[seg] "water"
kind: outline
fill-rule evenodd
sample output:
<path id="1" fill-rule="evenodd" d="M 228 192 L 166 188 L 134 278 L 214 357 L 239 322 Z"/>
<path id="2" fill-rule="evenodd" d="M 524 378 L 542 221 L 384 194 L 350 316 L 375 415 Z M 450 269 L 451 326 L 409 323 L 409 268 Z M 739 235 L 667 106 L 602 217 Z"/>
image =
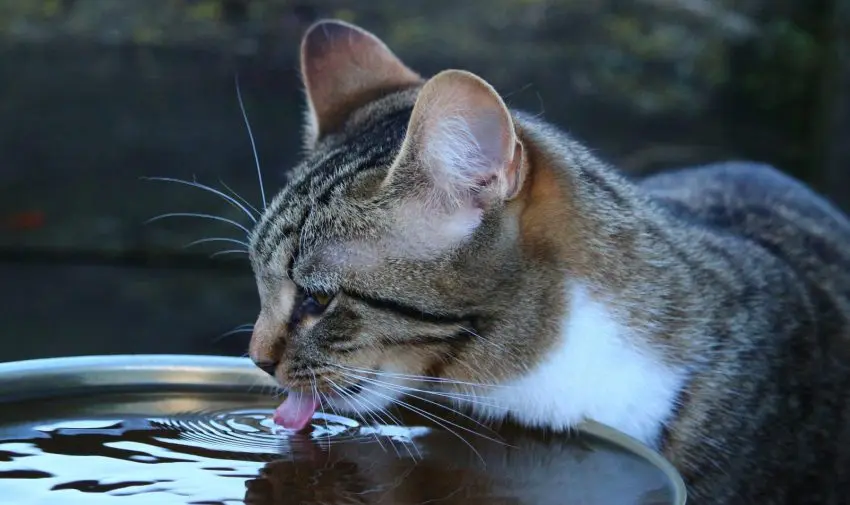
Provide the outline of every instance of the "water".
<path id="1" fill-rule="evenodd" d="M 421 419 L 404 420 L 405 426 L 370 426 L 342 417 L 317 413 L 311 431 L 295 434 L 279 428 L 271 422 L 273 404 L 262 395 L 196 394 L 124 394 L 5 405 L 0 418 L 0 504 L 198 504 L 442 504 L 663 505 L 671 502 L 667 478 L 650 464 L 599 440 L 550 436 L 506 428 L 493 433 L 469 423 L 464 426 L 494 440 L 459 430 L 464 440 Z"/>

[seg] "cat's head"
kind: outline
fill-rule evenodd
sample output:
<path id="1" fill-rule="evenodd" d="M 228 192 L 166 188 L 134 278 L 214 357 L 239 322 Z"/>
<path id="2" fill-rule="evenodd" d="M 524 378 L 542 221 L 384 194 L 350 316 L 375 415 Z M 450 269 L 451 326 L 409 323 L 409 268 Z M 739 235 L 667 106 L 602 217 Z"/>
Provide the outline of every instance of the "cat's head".
<path id="1" fill-rule="evenodd" d="M 499 375 L 499 360 L 510 355 L 521 361 L 522 345 L 491 340 L 486 334 L 497 318 L 522 310 L 535 311 L 528 301 L 514 299 L 518 284 L 526 282 L 520 258 L 522 195 L 528 164 L 516 121 L 492 86 L 471 73 L 451 69 L 426 80 L 407 67 L 375 35 L 343 22 L 323 21 L 308 30 L 301 45 L 301 65 L 308 105 L 304 160 L 293 170 L 288 183 L 275 197 L 251 234 L 251 258 L 262 303 L 250 345 L 250 357 L 291 391 L 303 393 L 306 409 L 316 405 L 316 390 L 337 406 L 370 411 L 401 395 L 402 384 L 417 376 L 490 383 Z M 516 329 L 517 338 L 524 338 L 522 327 Z"/>

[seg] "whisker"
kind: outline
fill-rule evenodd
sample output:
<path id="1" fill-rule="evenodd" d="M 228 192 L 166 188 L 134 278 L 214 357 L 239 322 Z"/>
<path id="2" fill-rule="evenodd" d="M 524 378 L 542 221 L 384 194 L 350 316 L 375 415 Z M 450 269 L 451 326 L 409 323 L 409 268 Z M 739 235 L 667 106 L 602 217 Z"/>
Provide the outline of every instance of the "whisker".
<path id="1" fill-rule="evenodd" d="M 193 217 L 214 220 L 227 223 L 237 227 L 244 231 L 246 234 L 250 234 L 250 230 L 241 224 L 233 220 L 218 216 L 199 213 L 182 213 L 170 213 L 159 215 L 145 221 L 145 224 L 147 224 L 167 218 L 176 217 Z"/>
<path id="2" fill-rule="evenodd" d="M 481 340 L 491 344 L 493 345 L 497 345 L 491 340 L 482 336 L 478 333 L 472 329 L 462 326 L 459 325 L 458 328 L 459 329 Z"/>
<path id="3" fill-rule="evenodd" d="M 375 423 L 375 427 L 377 427 L 385 424 L 385 423 L 376 412 L 374 413 L 368 408 L 364 408 L 364 412 L 372 418 Z M 375 403 L 367 399 L 362 397 L 358 400 L 355 395 L 348 393 L 354 401 L 355 400 L 362 407 L 366 407 L 363 402 L 369 403 L 373 407 L 378 407 Z M 401 456 L 397 448 L 391 439 L 389 442 L 400 459 Z M 379 439 L 377 429 L 373 434 L 378 441 Z M 397 425 L 401 425 L 401 423 L 391 415 L 389 416 L 394 419 Z M 354 384 L 343 377 L 343 380 L 352 385 Z M 413 457 L 409 450 L 408 448 L 408 453 Z M 343 390 L 339 391 L 343 393 Z M 376 409 L 377 410 L 383 410 L 381 409 Z"/>
<path id="4" fill-rule="evenodd" d="M 265 194 L 259 159 L 254 137 L 250 123 L 248 119 L 243 100 L 241 90 L 238 72 L 235 76 L 235 85 L 240 109 L 249 137 L 257 170 L 259 185 L 263 207 L 265 210 L 267 207 L 267 202 Z"/>
<path id="5" fill-rule="evenodd" d="M 240 209 L 250 218 L 253 223 L 257 222 L 256 217 L 244 206 L 232 197 L 226 194 L 221 191 L 206 185 L 196 182 L 167 177 L 141 177 L 145 180 L 171 182 L 182 184 L 201 189 L 211 192 L 223 198 L 230 203 Z"/>
<path id="6" fill-rule="evenodd" d="M 324 379 L 328 382 L 331 387 L 335 390 L 341 399 L 347 403 L 352 410 L 356 412 L 359 410 L 355 404 L 353 396 L 343 388 L 336 384 L 332 379 L 325 377 Z M 369 421 L 365 419 L 361 419 L 364 423 Z"/>
<path id="7" fill-rule="evenodd" d="M 332 414 L 339 416 L 340 415 L 334 407 L 331 402 L 328 396 L 323 392 L 318 390 L 318 386 L 315 390 L 317 393 L 320 399 L 319 405 L 322 410 L 323 414 L 327 415 L 324 408 L 324 404 L 327 404 L 328 408 L 330 409 Z M 330 454 L 331 438 L 330 430 L 328 430 L 327 439 L 328 451 Z"/>
<path id="8" fill-rule="evenodd" d="M 240 333 L 247 333 L 253 331 L 253 324 L 249 325 L 241 325 L 218 336 L 213 340 L 215 342 L 232 335 Z"/>
<path id="9" fill-rule="evenodd" d="M 414 395 L 407 395 L 416 399 L 427 402 L 446 409 L 452 412 L 469 419 L 476 423 L 478 425 L 492 432 L 492 429 L 469 417 L 459 412 L 444 405 L 424 399 Z M 491 438 L 468 428 L 462 426 L 443 418 L 439 418 L 443 421 L 463 430 L 496 443 L 507 445 L 502 441 Z M 406 403 L 400 400 L 393 400 L 412 409 L 417 409 L 416 412 L 423 412 L 423 410 Z M 437 414 L 429 413 L 430 415 L 437 416 Z M 373 388 L 371 391 L 378 394 Z M 402 392 L 404 391 L 394 390 L 397 392 Z"/>
<path id="10" fill-rule="evenodd" d="M 259 215 L 263 213 L 260 211 L 253 205 L 240 195 L 228 185 L 220 178 L 218 180 L 220 184 L 232 194 L 232 195 L 243 203 L 255 213 Z"/>
<path id="11" fill-rule="evenodd" d="M 385 409 L 376 404 L 367 398 L 361 398 L 361 400 L 373 406 L 376 410 L 381 412 L 385 415 L 397 426 L 403 426 L 403 423 L 395 416 Z M 350 385 L 354 385 L 354 383 L 343 378 Z M 381 424 L 385 424 L 385 420 L 381 419 Z"/>
<path id="12" fill-rule="evenodd" d="M 480 401 L 475 393 L 453 392 L 446 392 L 420 389 L 404 385 L 383 381 L 379 379 L 369 379 L 362 377 L 363 380 L 371 380 L 377 383 L 384 385 L 403 388 L 408 391 L 412 391 L 442 397 L 459 401 L 463 401 L 478 404 L 484 406 L 496 408 L 506 408 L 495 404 L 490 404 Z M 354 372 L 349 372 L 353 375 L 357 374 Z"/>
<path id="13" fill-rule="evenodd" d="M 336 364 L 331 365 L 350 371 L 374 375 L 414 379 L 426 382 L 441 383 L 490 388 L 507 388 L 510 386 L 498 384 L 490 384 L 461 381 L 445 378 L 440 378 L 420 375 L 383 371 L 363 369 Z"/>
<path id="14" fill-rule="evenodd" d="M 234 334 L 252 332 L 254 328 L 239 328 L 241 329 L 237 329 L 231 330 L 222 334 L 218 337 L 216 338 L 223 338 Z"/>
<path id="15" fill-rule="evenodd" d="M 462 436 L 444 424 L 443 421 L 465 431 L 469 431 L 474 434 L 478 434 L 473 431 L 446 420 L 440 418 L 401 400 L 395 399 L 372 389 L 371 392 L 386 399 L 391 402 L 404 407 L 414 412 L 419 414 L 437 424 L 459 439 L 473 451 L 486 466 L 486 462 L 484 459 L 471 443 Z"/>
<path id="16" fill-rule="evenodd" d="M 244 254 L 248 255 L 249 253 L 248 251 L 241 249 L 228 249 L 230 250 L 225 250 L 216 252 L 211 254 L 209 258 L 214 258 L 219 256 L 231 254 Z"/>
<path id="17" fill-rule="evenodd" d="M 475 419 L 457 410 L 450 407 L 407 392 L 404 387 L 398 387 L 393 384 L 383 383 L 377 382 L 367 378 L 353 376 L 356 378 L 367 381 L 373 384 L 382 386 L 388 389 L 393 390 L 414 398 L 447 410 L 464 418 L 471 421 L 477 425 L 498 436 L 498 434 L 489 427 Z M 492 438 L 477 432 L 471 430 L 467 430 L 491 441 L 505 445 L 508 445 L 504 441 Z"/>
<path id="18" fill-rule="evenodd" d="M 183 247 L 187 248 L 204 243 L 215 242 L 225 242 L 237 244 L 245 246 L 246 248 L 250 247 L 248 243 L 237 239 L 221 237 L 215 237 L 211 238 L 206 238 L 197 240 L 190 243 Z M 247 250 L 244 252 L 248 252 Z"/>
<path id="19" fill-rule="evenodd" d="M 386 409 L 366 398 L 362 399 L 376 409 L 376 413 L 381 421 L 383 425 L 384 423 L 383 419 L 380 416 L 381 413 L 386 416 L 397 426 L 404 426 L 402 422 L 395 416 Z M 416 459 L 408 445 L 413 445 L 418 455 L 419 459 L 422 459 L 422 455 L 417 445 L 411 441 L 411 444 L 402 443 L 411 459 L 416 460 Z"/>
<path id="20" fill-rule="evenodd" d="M 497 342 L 492 339 L 488 337 L 484 337 L 473 329 L 460 325 L 458 325 L 457 328 L 475 337 L 480 341 L 492 346 L 497 349 L 502 350 L 506 349 L 503 343 Z"/>
<path id="21" fill-rule="evenodd" d="M 381 407 L 377 404 L 367 398 L 362 398 L 362 400 L 372 406 L 375 410 L 375 414 L 378 418 L 381 424 L 386 424 L 380 414 L 384 414 L 397 426 L 403 426 L 400 420 L 384 408 Z M 406 450 L 409 456 L 415 461 L 417 460 L 417 456 L 414 455 L 409 446 L 409 445 L 413 445 L 420 459 L 422 459 L 422 454 L 418 447 L 411 442 L 411 444 L 401 443 Z M 390 443 L 395 447 L 394 440 L 390 439 Z M 397 455 L 399 451 L 396 449 Z"/>
<path id="22" fill-rule="evenodd" d="M 490 403 L 480 400 L 478 396 L 472 393 L 450 393 L 420 389 L 408 386 L 390 383 L 374 379 L 375 382 L 407 391 L 422 393 L 426 395 L 432 395 L 443 398 L 460 402 L 464 402 L 476 405 L 498 409 L 507 410 L 507 407 L 494 403 Z"/>
<path id="23" fill-rule="evenodd" d="M 312 377 L 310 382 L 313 393 L 317 398 L 320 397 L 318 387 L 318 381 L 316 377 L 315 373 L 311 368 L 310 372 Z M 327 432 L 327 437 L 328 453 L 330 453 L 331 439 L 330 430 L 326 430 Z M 324 417 L 326 417 L 326 413 L 323 406 L 321 401 L 319 401 L 319 406 Z M 327 419 L 325 419 L 325 423 L 327 423 Z"/>
<path id="24" fill-rule="evenodd" d="M 320 391 L 319 390 L 319 394 L 321 398 L 327 405 L 333 414 L 338 416 L 340 415 L 339 413 L 334 407 L 328 396 L 324 392 Z"/>
<path id="25" fill-rule="evenodd" d="M 357 401 L 357 398 L 343 388 L 339 386 L 332 380 L 328 378 L 325 378 L 341 397 L 352 406 L 354 411 L 362 410 L 364 412 L 369 416 L 376 425 L 380 425 L 381 423 L 375 419 L 370 410 L 364 406 L 361 402 Z M 385 453 L 386 449 L 380 439 L 376 430 L 373 434 L 376 441 Z M 359 405 L 359 408 L 356 406 Z"/>

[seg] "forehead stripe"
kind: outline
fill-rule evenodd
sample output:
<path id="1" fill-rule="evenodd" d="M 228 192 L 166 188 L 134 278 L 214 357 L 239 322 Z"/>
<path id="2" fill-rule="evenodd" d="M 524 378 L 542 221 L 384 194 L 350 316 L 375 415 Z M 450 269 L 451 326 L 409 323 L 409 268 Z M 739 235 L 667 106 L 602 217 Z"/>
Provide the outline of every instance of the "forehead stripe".
<path id="1" fill-rule="evenodd" d="M 311 188 L 305 203 L 301 208 L 296 226 L 283 226 L 275 229 L 270 227 L 267 236 L 259 239 L 265 247 L 261 258 L 264 263 L 268 262 L 274 254 L 277 244 L 290 234 L 297 233 L 304 225 L 311 212 L 315 211 L 320 204 L 327 204 L 328 196 L 336 188 L 352 180 L 360 173 L 369 168 L 373 168 L 382 160 L 386 159 L 386 153 L 381 149 L 373 149 L 372 152 L 365 153 L 366 158 L 356 164 L 348 165 L 339 170 L 332 176 L 321 179 L 321 183 Z"/>
<path id="2" fill-rule="evenodd" d="M 338 146 L 302 172 L 303 176 L 285 188 L 277 199 L 278 204 L 267 213 L 265 218 L 260 224 L 254 239 L 255 244 L 261 245 L 261 260 L 265 265 L 273 256 L 279 243 L 288 235 L 297 232 L 303 225 L 310 211 L 318 204 L 327 204 L 333 191 L 347 182 L 354 180 L 359 173 L 389 164 L 396 155 L 405 135 L 407 122 L 412 109 L 408 107 L 387 115 L 357 134 L 357 142 Z M 307 197 L 298 216 L 297 228 L 291 225 L 277 226 L 280 215 L 284 211 L 287 198 L 281 197 L 295 193 Z"/>
<path id="3" fill-rule="evenodd" d="M 289 202 L 288 196 L 294 193 L 303 193 L 305 185 L 311 183 L 318 171 L 325 172 L 333 160 L 347 153 L 352 153 L 354 149 L 380 146 L 393 148 L 396 144 L 401 145 L 412 110 L 412 105 L 405 105 L 380 117 L 365 127 L 365 131 L 353 132 L 346 138 L 339 143 L 330 148 L 321 150 L 305 160 L 294 171 L 293 176 L 272 201 L 272 205 L 266 210 L 256 228 L 255 237 L 258 243 L 262 242 L 281 211 Z M 356 136 L 363 140 L 357 142 L 351 142 L 351 137 Z"/>
<path id="4" fill-rule="evenodd" d="M 385 116 L 381 120 L 371 124 L 366 130 L 358 134 L 358 141 L 339 145 L 304 162 L 305 169 L 298 172 L 296 178 L 283 188 L 259 225 L 256 235 L 258 243 L 264 242 L 267 234 L 284 206 L 289 202 L 288 195 L 305 193 L 308 185 L 312 189 L 319 174 L 331 175 L 336 167 L 358 168 L 363 162 L 362 157 L 376 148 L 391 153 L 401 145 L 412 108 L 406 108 Z"/>

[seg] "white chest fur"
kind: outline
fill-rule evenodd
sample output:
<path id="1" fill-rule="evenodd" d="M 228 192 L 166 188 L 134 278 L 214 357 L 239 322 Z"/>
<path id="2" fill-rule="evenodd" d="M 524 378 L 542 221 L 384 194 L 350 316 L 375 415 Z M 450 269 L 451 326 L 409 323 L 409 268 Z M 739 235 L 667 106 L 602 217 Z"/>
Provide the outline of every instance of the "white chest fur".
<path id="1" fill-rule="evenodd" d="M 523 376 L 490 391 L 478 399 L 496 406 L 483 408 L 480 404 L 470 406 L 479 414 L 489 417 L 502 417 L 505 413 L 523 425 L 561 430 L 572 427 L 586 419 L 606 424 L 627 434 L 650 446 L 655 445 L 663 425 L 671 413 L 685 374 L 670 367 L 642 347 L 636 346 L 628 328 L 618 323 L 605 305 L 591 298 L 583 286 L 572 286 L 570 295 L 571 305 L 562 327 L 560 340 L 544 360 L 531 369 Z"/>

